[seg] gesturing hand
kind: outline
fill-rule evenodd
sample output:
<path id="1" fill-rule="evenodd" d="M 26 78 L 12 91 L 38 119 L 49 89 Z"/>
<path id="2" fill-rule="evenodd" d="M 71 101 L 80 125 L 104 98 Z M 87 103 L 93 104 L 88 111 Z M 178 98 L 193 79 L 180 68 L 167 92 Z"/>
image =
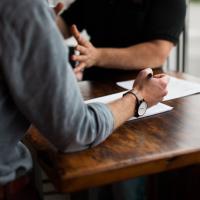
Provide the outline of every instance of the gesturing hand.
<path id="1" fill-rule="evenodd" d="M 72 34 L 75 38 L 77 42 L 77 46 L 75 47 L 75 51 L 76 50 L 80 52 L 80 55 L 73 55 L 72 58 L 73 61 L 78 62 L 78 65 L 75 67 L 74 72 L 76 73 L 84 70 L 84 68 L 93 66 L 94 65 L 97 63 L 98 56 L 98 52 L 97 48 L 94 47 L 91 42 L 90 42 L 82 37 L 75 24 L 71 28 L 71 32 Z"/>

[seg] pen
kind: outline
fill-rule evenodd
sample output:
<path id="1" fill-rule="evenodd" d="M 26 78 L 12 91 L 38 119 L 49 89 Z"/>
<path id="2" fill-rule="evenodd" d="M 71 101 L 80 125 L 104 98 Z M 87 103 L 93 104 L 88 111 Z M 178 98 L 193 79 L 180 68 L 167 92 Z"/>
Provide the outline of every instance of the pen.
<path id="1" fill-rule="evenodd" d="M 148 71 L 147 79 L 151 79 L 153 76 L 153 70 L 150 68 L 145 69 Z"/>
<path id="2" fill-rule="evenodd" d="M 150 72 L 147 76 L 147 79 L 151 79 L 153 76 L 152 72 L 151 74 Z"/>

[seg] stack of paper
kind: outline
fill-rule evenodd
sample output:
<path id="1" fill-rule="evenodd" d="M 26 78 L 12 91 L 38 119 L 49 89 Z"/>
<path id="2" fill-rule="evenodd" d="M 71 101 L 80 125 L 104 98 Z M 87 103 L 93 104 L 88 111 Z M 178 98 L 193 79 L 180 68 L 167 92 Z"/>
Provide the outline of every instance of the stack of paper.
<path id="1" fill-rule="evenodd" d="M 138 118 L 141 118 L 157 114 L 169 111 L 173 109 L 174 108 L 161 103 L 158 104 L 152 107 L 147 109 L 147 111 L 144 116 Z M 105 96 L 93 99 L 91 99 L 84 102 L 86 103 L 91 103 L 95 102 L 108 103 L 113 101 L 122 97 L 123 93 L 127 92 L 125 91 L 123 92 L 117 93 L 110 95 Z M 138 119 L 137 118 L 133 117 L 132 117 L 132 118 L 128 120 Z"/>
<path id="2" fill-rule="evenodd" d="M 164 99 L 165 101 L 168 100 L 179 98 L 198 93 L 200 93 L 200 84 L 184 80 L 179 79 L 172 77 L 170 77 L 170 80 L 168 86 L 168 94 Z M 158 103 L 158 104 L 148 109 L 144 116 L 140 117 L 141 118 L 169 111 L 173 109 L 174 108 L 161 103 Z M 86 103 L 99 102 L 104 103 L 108 103 L 122 97 L 123 93 L 127 92 L 125 91 L 123 92 L 117 93 L 110 95 L 105 96 L 85 101 Z M 134 81 L 135 80 L 131 80 L 129 81 L 117 82 L 117 85 L 128 90 L 132 89 L 132 88 Z M 137 119 L 133 117 L 129 120 L 135 119 Z"/>
<path id="3" fill-rule="evenodd" d="M 178 98 L 183 97 L 194 94 L 199 93 L 200 93 L 200 84 L 184 80 L 179 79 L 172 77 L 170 77 L 170 80 L 168 86 L 168 93 L 166 97 L 165 96 L 164 101 Z M 134 82 L 134 80 L 130 80 L 130 81 L 117 82 L 117 86 L 118 85 L 121 87 L 129 90 L 133 88 L 132 87 Z"/>

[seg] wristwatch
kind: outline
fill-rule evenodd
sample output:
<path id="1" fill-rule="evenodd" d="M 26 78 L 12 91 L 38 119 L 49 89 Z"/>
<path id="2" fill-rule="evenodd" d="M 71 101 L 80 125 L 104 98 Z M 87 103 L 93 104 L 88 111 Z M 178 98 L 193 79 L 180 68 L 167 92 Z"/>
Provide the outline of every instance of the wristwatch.
<path id="1" fill-rule="evenodd" d="M 136 103 L 134 116 L 137 117 L 143 116 L 145 114 L 148 107 L 147 103 L 146 102 L 143 98 L 144 97 L 142 97 L 133 89 L 131 90 L 130 90 L 122 95 L 125 96 L 128 94 L 131 94 L 136 97 Z"/>

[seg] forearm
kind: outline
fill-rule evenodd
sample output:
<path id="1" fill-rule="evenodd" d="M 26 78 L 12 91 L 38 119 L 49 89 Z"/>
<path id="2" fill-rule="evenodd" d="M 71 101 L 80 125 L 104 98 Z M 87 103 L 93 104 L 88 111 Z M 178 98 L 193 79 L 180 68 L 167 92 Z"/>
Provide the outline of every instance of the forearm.
<path id="1" fill-rule="evenodd" d="M 81 104 L 77 105 L 77 113 L 79 109 L 79 114 L 76 114 L 77 118 L 73 120 L 74 123 L 73 128 L 76 134 L 73 134 L 74 139 L 69 144 L 65 151 L 75 151 L 84 149 L 93 146 L 95 146 L 102 142 L 117 128 L 125 122 L 134 115 L 135 111 L 136 99 L 133 95 L 129 94 L 117 100 L 106 105 L 101 103 L 95 103 L 89 104 L 85 107 L 84 112 L 81 113 L 82 108 Z M 73 114 L 73 111 L 68 112 Z M 69 131 L 71 126 L 68 126 Z"/>
<path id="2" fill-rule="evenodd" d="M 115 129 L 121 125 L 134 115 L 135 111 L 136 99 L 133 95 L 129 94 L 120 99 L 108 104 L 109 107 L 113 115 L 114 121 L 114 129 Z"/>
<path id="3" fill-rule="evenodd" d="M 173 46 L 173 44 L 168 42 L 169 41 L 159 41 L 155 40 L 155 41 L 143 43 L 125 48 L 98 48 L 98 54 L 99 54 L 96 65 L 101 67 L 108 68 L 116 68 L 129 70 L 132 69 L 142 69 L 150 66 L 153 68 L 159 67 L 159 66 L 163 65 L 171 50 Z"/>

